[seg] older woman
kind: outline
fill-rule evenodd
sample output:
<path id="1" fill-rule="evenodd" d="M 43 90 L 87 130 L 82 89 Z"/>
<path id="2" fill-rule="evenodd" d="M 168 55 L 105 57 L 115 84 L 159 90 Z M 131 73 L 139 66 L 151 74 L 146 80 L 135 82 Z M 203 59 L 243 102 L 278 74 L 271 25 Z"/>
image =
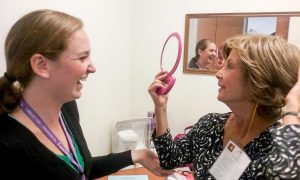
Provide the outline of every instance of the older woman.
<path id="1" fill-rule="evenodd" d="M 156 149 L 163 167 L 168 169 L 178 167 L 189 163 L 193 163 L 195 179 L 212 179 L 220 174 L 241 179 L 272 179 L 276 177 L 290 179 L 299 179 L 300 174 L 299 159 L 300 129 L 298 115 L 300 110 L 299 85 L 300 77 L 297 83 L 297 76 L 300 63 L 300 51 L 281 37 L 264 35 L 239 35 L 226 40 L 223 47 L 224 67 L 216 73 L 219 87 L 217 99 L 228 106 L 231 111 L 227 113 L 210 113 L 202 117 L 194 126 L 185 137 L 175 143 L 172 139 L 167 120 L 167 97 L 156 93 L 157 89 L 163 87 L 167 72 L 161 72 L 156 75 L 154 82 L 150 85 L 148 90 L 154 102 L 157 125 L 153 136 Z M 231 152 L 236 147 L 239 153 L 235 158 Z M 229 160 L 237 159 L 228 164 L 229 161 L 223 161 L 227 158 Z M 278 120 L 284 117 L 281 126 Z M 286 110 L 282 110 L 286 104 Z M 242 156 L 244 161 L 240 161 Z M 239 167 L 231 171 L 235 167 Z"/>

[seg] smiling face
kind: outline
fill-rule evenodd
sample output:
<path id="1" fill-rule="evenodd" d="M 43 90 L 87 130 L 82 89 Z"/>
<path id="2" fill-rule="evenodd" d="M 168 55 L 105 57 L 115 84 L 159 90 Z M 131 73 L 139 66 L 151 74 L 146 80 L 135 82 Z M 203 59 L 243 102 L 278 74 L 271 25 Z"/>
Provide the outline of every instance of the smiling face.
<path id="1" fill-rule="evenodd" d="M 215 43 L 208 43 L 207 47 L 203 52 L 204 56 L 210 61 L 212 61 L 216 56 L 216 48 L 217 50 L 216 45 Z"/>
<path id="2" fill-rule="evenodd" d="M 216 44 L 211 42 L 207 42 L 207 46 L 204 50 L 200 49 L 198 51 L 200 59 L 198 60 L 201 62 L 199 62 L 202 67 L 206 67 L 207 69 L 207 67 L 211 62 L 212 64 L 213 59 L 216 58 Z"/>
<path id="3" fill-rule="evenodd" d="M 225 63 L 224 67 L 216 73 L 216 76 L 218 80 L 218 83 L 219 87 L 217 99 L 222 102 L 223 102 L 228 105 L 231 103 L 238 103 L 247 99 L 246 96 L 246 89 L 247 87 L 245 81 L 244 75 L 242 69 L 242 63 L 238 54 L 236 50 L 232 50 L 230 54 L 226 60 Z"/>
<path id="4" fill-rule="evenodd" d="M 90 56 L 90 45 L 88 37 L 86 33 L 83 29 L 78 29 L 80 30 L 75 31 L 72 35 L 67 42 L 67 48 L 61 54 L 57 60 L 53 61 L 49 61 L 50 67 L 51 67 L 49 83 L 51 83 L 53 89 L 52 90 L 57 98 L 64 99 L 62 100 L 68 101 L 76 99 L 81 96 L 81 90 L 83 86 L 82 81 L 86 80 L 89 74 L 95 72 L 96 70 L 91 61 Z"/>

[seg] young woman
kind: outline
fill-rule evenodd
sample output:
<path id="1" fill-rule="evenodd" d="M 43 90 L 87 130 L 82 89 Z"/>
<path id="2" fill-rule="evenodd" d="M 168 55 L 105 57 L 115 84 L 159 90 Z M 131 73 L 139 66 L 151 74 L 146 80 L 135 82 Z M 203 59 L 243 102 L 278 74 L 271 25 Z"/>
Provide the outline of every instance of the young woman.
<path id="1" fill-rule="evenodd" d="M 37 10 L 25 15 L 14 24 L 8 33 L 5 44 L 5 53 L 7 68 L 4 76 L 0 78 L 0 175 L 9 179 L 39 179 L 60 180 L 93 179 L 110 174 L 122 168 L 138 162 L 159 176 L 171 174 L 172 171 L 162 170 L 155 154 L 149 150 L 136 150 L 92 158 L 79 123 L 79 117 L 75 100 L 81 97 L 82 81 L 86 80 L 90 74 L 96 71 L 90 57 L 91 48 L 88 36 L 84 30 L 82 20 L 62 12 L 47 10 Z"/>

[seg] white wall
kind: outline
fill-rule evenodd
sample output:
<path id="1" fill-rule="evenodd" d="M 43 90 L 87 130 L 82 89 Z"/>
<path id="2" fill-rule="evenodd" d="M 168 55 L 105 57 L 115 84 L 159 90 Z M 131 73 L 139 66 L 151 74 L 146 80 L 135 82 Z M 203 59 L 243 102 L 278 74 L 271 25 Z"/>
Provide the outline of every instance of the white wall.
<path id="1" fill-rule="evenodd" d="M 85 22 L 86 29 L 90 36 L 92 47 L 92 57 L 98 72 L 91 76 L 84 86 L 83 96 L 78 102 L 82 125 L 88 144 L 93 155 L 102 155 L 110 152 L 111 129 L 115 121 L 145 116 L 147 112 L 153 110 L 153 104 L 147 92 L 148 85 L 152 82 L 154 76 L 159 70 L 159 59 L 162 46 L 167 36 L 172 32 L 177 31 L 184 38 L 185 14 L 190 13 L 252 12 L 299 11 L 300 1 L 294 0 L 287 2 L 283 0 L 274 0 L 270 3 L 259 1 L 261 0 L 243 1 L 229 0 L 225 1 L 219 0 L 213 0 L 204 2 L 197 0 L 153 0 L 149 1 L 133 0 L 78 0 L 72 1 L 50 0 L 11 0 L 9 1 L 0 1 L 0 76 L 5 72 L 4 52 L 4 40 L 7 33 L 12 24 L 25 13 L 35 9 L 46 8 L 61 10 L 79 17 Z M 216 78 L 211 75 L 199 75 L 183 74 L 182 61 L 175 74 L 177 81 L 169 96 L 169 123 L 172 133 L 181 132 L 185 126 L 195 123 L 201 116 L 209 112 L 224 112 L 228 111 L 227 107 L 217 101 L 216 96 L 218 88 Z"/>

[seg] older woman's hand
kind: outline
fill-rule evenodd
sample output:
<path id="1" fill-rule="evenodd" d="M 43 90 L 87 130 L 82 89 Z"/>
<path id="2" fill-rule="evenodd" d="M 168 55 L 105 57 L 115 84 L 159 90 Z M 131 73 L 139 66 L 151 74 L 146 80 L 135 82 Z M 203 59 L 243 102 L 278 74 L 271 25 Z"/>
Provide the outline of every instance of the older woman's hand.
<path id="1" fill-rule="evenodd" d="M 156 154 L 152 151 L 148 149 L 141 149 L 139 150 L 133 150 L 131 151 L 132 155 L 132 159 L 134 163 L 138 163 L 153 173 L 158 176 L 167 176 L 172 174 L 176 171 L 174 170 L 166 170 L 161 168 L 159 160 Z"/>
<path id="2" fill-rule="evenodd" d="M 149 94 L 150 94 L 155 105 L 155 107 L 165 107 L 167 102 L 167 95 L 159 95 L 157 92 L 159 88 L 161 88 L 165 87 L 164 81 L 166 80 L 167 76 L 167 72 L 165 71 L 160 71 L 155 77 L 154 81 L 149 85 L 148 90 Z"/>

